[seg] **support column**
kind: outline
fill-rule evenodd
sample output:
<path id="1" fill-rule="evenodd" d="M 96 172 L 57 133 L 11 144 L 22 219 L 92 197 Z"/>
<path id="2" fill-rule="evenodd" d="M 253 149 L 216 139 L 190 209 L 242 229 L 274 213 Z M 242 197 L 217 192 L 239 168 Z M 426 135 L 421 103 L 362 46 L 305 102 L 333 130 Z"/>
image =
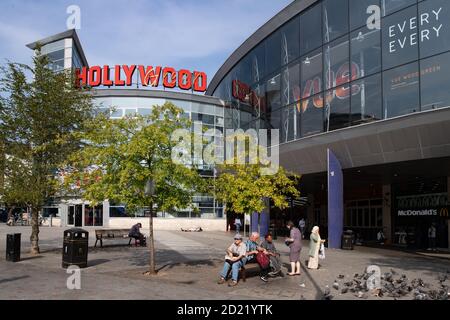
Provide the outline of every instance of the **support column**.
<path id="1" fill-rule="evenodd" d="M 450 207 L 450 175 L 447 179 L 447 206 Z M 450 250 L 450 219 L 447 220 L 447 224 L 448 242 L 448 247 Z"/>
<path id="2" fill-rule="evenodd" d="M 251 221 L 250 232 L 258 232 L 259 218 L 259 213 L 257 212 L 253 212 L 251 216 Z"/>
<path id="3" fill-rule="evenodd" d="M 309 194 L 307 195 L 309 206 L 307 207 L 306 226 L 306 234 L 309 234 L 311 230 L 314 225 L 314 196 L 313 194 Z M 305 239 L 307 239 L 306 236 Z"/>
<path id="4" fill-rule="evenodd" d="M 391 209 L 392 203 L 391 186 L 390 184 L 388 185 L 383 185 L 382 188 L 382 194 L 383 198 L 382 205 L 382 219 L 383 231 L 385 236 L 387 240 L 387 243 L 390 244 L 394 243 L 394 240 L 392 230 L 393 226 L 392 225 L 392 216 Z"/>

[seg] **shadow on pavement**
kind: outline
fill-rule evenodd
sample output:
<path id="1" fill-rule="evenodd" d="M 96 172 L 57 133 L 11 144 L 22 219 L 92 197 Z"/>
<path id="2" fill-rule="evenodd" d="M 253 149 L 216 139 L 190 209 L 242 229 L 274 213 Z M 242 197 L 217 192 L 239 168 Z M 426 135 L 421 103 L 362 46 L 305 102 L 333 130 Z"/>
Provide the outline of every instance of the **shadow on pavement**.
<path id="1" fill-rule="evenodd" d="M 8 282 L 10 282 L 23 279 L 31 277 L 27 275 L 23 276 L 15 277 L 12 278 L 0 279 L 0 284 Z"/>
<path id="2" fill-rule="evenodd" d="M 88 267 L 90 267 L 98 265 L 111 261 L 112 260 L 106 259 L 95 259 L 93 260 L 89 260 L 88 263 Z"/>

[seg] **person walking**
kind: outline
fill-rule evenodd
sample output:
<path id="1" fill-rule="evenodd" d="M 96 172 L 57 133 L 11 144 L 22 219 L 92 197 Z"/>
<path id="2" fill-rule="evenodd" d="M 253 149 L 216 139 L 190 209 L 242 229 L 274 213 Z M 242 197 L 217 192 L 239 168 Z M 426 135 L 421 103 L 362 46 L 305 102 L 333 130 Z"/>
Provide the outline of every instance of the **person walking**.
<path id="1" fill-rule="evenodd" d="M 236 233 L 238 234 L 240 233 L 240 229 L 242 224 L 240 219 L 241 218 L 237 217 L 235 219 L 234 225 L 235 223 L 236 229 Z M 244 234 L 245 236 L 245 231 Z"/>
<path id="2" fill-rule="evenodd" d="M 308 269 L 318 269 L 319 263 L 319 252 L 321 244 L 325 242 L 325 240 L 322 240 L 319 233 L 319 228 L 318 226 L 314 226 L 311 232 L 310 239 L 309 250 L 309 254 Z"/>
<path id="3" fill-rule="evenodd" d="M 305 231 L 306 223 L 304 218 L 302 217 L 299 222 L 299 227 L 302 237 L 302 239 L 304 239 Z"/>
<path id="4" fill-rule="evenodd" d="M 286 226 L 290 231 L 290 237 L 285 239 L 285 243 L 289 246 L 290 250 L 289 258 L 291 265 L 291 272 L 288 273 L 288 275 L 292 276 L 301 274 L 300 255 L 301 250 L 302 246 L 301 240 L 302 238 L 301 233 L 299 229 L 295 227 L 294 223 L 289 220 Z"/>
<path id="5" fill-rule="evenodd" d="M 436 229 L 434 221 L 429 228 L 428 231 L 428 240 L 429 246 L 428 250 L 431 250 L 436 251 Z"/>

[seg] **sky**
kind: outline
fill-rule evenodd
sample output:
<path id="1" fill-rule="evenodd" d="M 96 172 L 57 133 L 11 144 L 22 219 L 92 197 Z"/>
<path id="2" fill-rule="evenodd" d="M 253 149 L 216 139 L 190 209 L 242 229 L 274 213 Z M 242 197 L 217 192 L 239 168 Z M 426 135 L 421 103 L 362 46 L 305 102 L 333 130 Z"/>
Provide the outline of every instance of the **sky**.
<path id="1" fill-rule="evenodd" d="M 135 64 L 169 66 L 178 70 L 183 68 L 207 72 L 209 82 L 215 73 L 230 55 L 237 48 L 262 25 L 293 0 L 88 0 L 0 0 L 0 63 L 5 63 L 7 59 L 16 62 L 31 63 L 32 52 L 24 45 L 67 30 L 66 22 L 70 15 L 66 12 L 69 5 L 77 5 L 81 11 L 81 26 L 77 31 L 86 56 L 90 65 Z"/>

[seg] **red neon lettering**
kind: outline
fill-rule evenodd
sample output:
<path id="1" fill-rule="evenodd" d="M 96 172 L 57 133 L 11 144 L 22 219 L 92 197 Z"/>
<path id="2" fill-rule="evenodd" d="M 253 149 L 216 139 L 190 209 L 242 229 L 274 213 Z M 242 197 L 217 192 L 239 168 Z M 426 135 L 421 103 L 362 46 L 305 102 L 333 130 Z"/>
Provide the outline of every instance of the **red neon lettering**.
<path id="1" fill-rule="evenodd" d="M 131 86 L 132 84 L 132 77 L 136 68 L 136 66 L 134 65 L 129 66 L 125 65 L 123 65 L 123 69 L 126 77 L 126 84 L 127 86 Z"/>
<path id="2" fill-rule="evenodd" d="M 102 71 L 100 67 L 99 66 L 95 66 L 95 67 L 90 68 L 89 73 L 89 84 L 91 87 L 95 87 L 100 85 L 102 82 Z"/>
<path id="3" fill-rule="evenodd" d="M 114 79 L 115 86 L 124 86 L 125 84 L 125 82 L 124 81 L 120 79 L 121 67 L 120 65 L 115 65 L 115 81 Z"/>
<path id="4" fill-rule="evenodd" d="M 207 85 L 207 77 L 205 73 L 203 72 L 194 71 L 194 79 L 193 83 L 194 87 L 194 91 L 202 92 L 206 91 Z M 198 80 L 201 79 L 201 82 Z"/>
<path id="5" fill-rule="evenodd" d="M 176 72 L 174 68 L 167 67 L 163 69 L 163 83 L 164 87 L 173 88 L 175 87 L 177 81 L 177 77 Z M 170 83 L 169 80 L 169 73 L 170 75 Z"/>
<path id="6" fill-rule="evenodd" d="M 192 76 L 190 71 L 189 70 L 181 69 L 178 73 L 178 87 L 183 90 L 190 90 L 192 86 Z"/>
<path id="7" fill-rule="evenodd" d="M 109 77 L 109 66 L 105 65 L 103 68 L 103 85 L 106 86 L 112 86 L 113 84 Z"/>
<path id="8" fill-rule="evenodd" d="M 306 98 L 312 95 L 319 93 L 321 90 L 321 81 L 319 77 L 317 77 L 311 80 L 307 80 L 304 87 L 303 91 L 302 98 Z"/>
<path id="9" fill-rule="evenodd" d="M 140 65 L 139 70 L 141 78 L 141 84 L 144 86 L 148 86 L 149 84 L 153 87 L 157 87 L 159 85 L 159 81 L 161 70 L 161 66 L 157 66 L 154 70 L 152 66 L 147 67 L 144 71 L 144 66 Z"/>

